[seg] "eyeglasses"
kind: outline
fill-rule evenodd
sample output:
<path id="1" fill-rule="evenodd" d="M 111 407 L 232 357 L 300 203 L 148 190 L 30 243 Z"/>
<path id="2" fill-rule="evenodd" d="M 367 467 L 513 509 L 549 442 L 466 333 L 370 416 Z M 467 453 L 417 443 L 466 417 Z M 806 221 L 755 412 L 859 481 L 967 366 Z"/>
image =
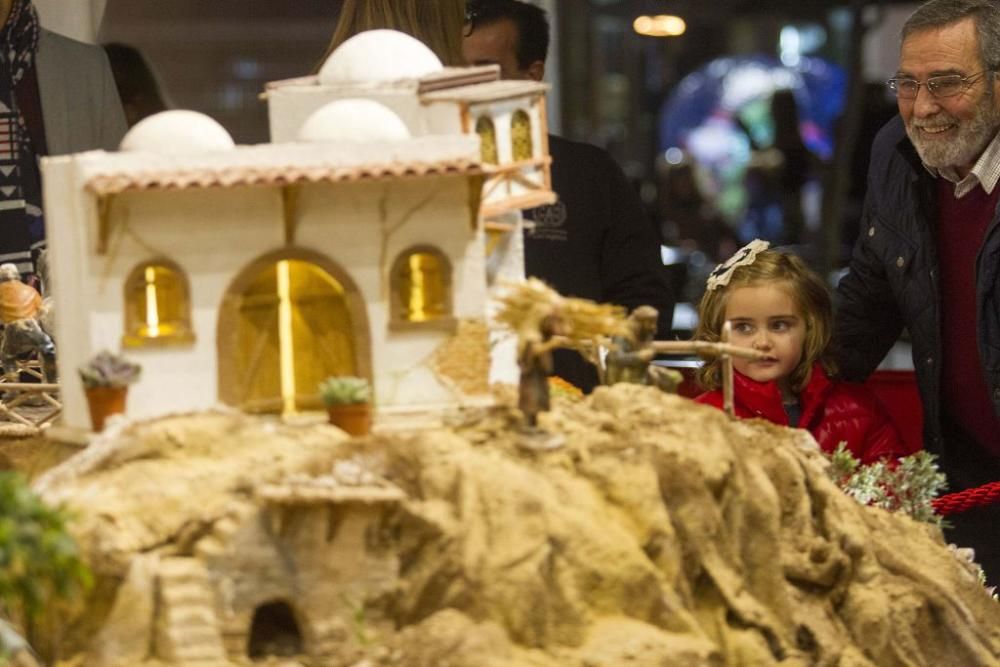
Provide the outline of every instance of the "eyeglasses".
<path id="1" fill-rule="evenodd" d="M 477 2 L 471 1 L 466 4 L 464 23 L 463 36 L 467 37 L 472 34 L 475 28 L 476 22 L 481 12 Z"/>
<path id="2" fill-rule="evenodd" d="M 891 78 L 886 82 L 889 88 L 894 91 L 898 98 L 907 100 L 917 98 L 920 86 L 925 86 L 933 98 L 945 98 L 957 95 L 966 89 L 980 76 L 991 71 L 987 70 L 965 76 L 953 74 L 930 77 L 923 82 L 910 78 Z"/>

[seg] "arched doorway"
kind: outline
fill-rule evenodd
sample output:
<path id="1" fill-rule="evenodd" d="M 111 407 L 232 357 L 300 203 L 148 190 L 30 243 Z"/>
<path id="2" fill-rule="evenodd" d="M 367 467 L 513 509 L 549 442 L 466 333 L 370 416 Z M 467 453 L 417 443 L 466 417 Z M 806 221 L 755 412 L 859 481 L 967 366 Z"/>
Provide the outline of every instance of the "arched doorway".
<path id="1" fill-rule="evenodd" d="M 322 380 L 333 375 L 354 375 L 370 378 L 370 356 L 367 320 L 363 300 L 347 274 L 322 256 L 302 249 L 273 254 L 253 262 L 233 282 L 223 300 L 218 329 L 219 396 L 221 401 L 250 412 L 288 414 L 321 407 L 317 387 Z"/>
<path id="2" fill-rule="evenodd" d="M 256 609 L 248 636 L 247 655 L 251 660 L 258 660 L 269 657 L 292 657 L 304 654 L 303 638 L 293 612 L 288 604 L 279 601 L 265 604 Z"/>

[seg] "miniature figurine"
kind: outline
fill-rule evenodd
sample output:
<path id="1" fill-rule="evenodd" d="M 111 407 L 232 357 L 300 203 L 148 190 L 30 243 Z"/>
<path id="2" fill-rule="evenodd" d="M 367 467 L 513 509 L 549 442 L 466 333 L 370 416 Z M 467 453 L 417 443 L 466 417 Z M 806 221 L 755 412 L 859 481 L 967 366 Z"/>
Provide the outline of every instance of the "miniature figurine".
<path id="1" fill-rule="evenodd" d="M 553 372 L 552 350 L 565 344 L 565 339 L 561 336 L 562 326 L 559 315 L 553 312 L 540 318 L 537 322 L 527 322 L 518 332 L 519 343 L 518 354 L 518 361 L 520 368 L 519 398 L 518 405 L 525 417 L 526 424 L 533 429 L 537 428 L 537 416 L 540 411 L 548 411 L 550 407 L 550 395 L 547 377 Z"/>
<path id="2" fill-rule="evenodd" d="M 674 393 L 682 380 L 680 374 L 673 370 L 650 365 L 657 352 L 654 339 L 657 329 L 658 310 L 650 306 L 639 306 L 626 319 L 626 331 L 624 335 L 612 337 L 605 363 L 604 383 L 609 385 L 621 382 L 656 386 L 667 393 Z"/>
<path id="3" fill-rule="evenodd" d="M 16 265 L 10 263 L 0 264 L 0 320 L 4 327 L 3 336 L 0 342 L 0 360 L 3 366 L 4 375 L 7 382 L 17 382 L 19 374 L 18 359 L 27 354 L 36 352 L 41 355 L 46 380 L 54 381 L 56 376 L 55 355 L 55 346 L 51 337 L 40 326 L 38 318 L 42 315 L 43 301 L 39 292 L 33 287 L 23 282 Z"/>
<path id="4" fill-rule="evenodd" d="M 552 371 L 552 350 L 558 347 L 569 347 L 586 352 L 593 351 L 599 342 L 612 336 L 625 335 L 624 314 L 621 307 L 595 303 L 588 300 L 563 297 L 542 281 L 530 277 L 527 281 L 507 286 L 507 292 L 499 298 L 500 308 L 495 318 L 518 335 L 518 361 L 520 368 L 519 405 L 529 429 L 536 430 L 538 412 L 549 410 L 549 395 L 548 376 Z"/>

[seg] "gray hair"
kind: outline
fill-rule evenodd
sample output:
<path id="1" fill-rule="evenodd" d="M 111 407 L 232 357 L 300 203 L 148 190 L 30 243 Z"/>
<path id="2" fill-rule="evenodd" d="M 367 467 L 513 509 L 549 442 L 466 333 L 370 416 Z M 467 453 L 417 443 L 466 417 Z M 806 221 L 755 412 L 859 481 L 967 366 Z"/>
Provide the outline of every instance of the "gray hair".
<path id="1" fill-rule="evenodd" d="M 985 70 L 992 72 L 1000 68 L 1000 4 L 993 0 L 930 0 L 915 10 L 905 23 L 901 31 L 901 41 L 905 41 L 912 34 L 948 26 L 968 18 L 973 18 L 977 34 L 980 59 Z"/>
<path id="2" fill-rule="evenodd" d="M 12 263 L 4 263 L 0 265 L 0 282 L 15 280 L 20 280 L 20 273 L 16 265 Z"/>

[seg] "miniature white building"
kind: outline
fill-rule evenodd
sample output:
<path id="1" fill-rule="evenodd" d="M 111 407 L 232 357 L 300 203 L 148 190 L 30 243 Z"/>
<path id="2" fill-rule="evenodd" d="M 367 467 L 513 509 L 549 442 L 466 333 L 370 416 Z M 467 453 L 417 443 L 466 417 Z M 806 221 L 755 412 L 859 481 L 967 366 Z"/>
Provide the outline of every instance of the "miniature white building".
<path id="1" fill-rule="evenodd" d="M 316 110 L 334 100 L 362 98 L 377 101 L 395 112 L 414 136 L 462 134 L 478 134 L 481 139 L 481 154 L 486 181 L 483 196 L 483 215 L 488 218 L 509 211 L 554 203 L 555 197 L 552 192 L 545 97 L 549 85 L 533 81 L 499 80 L 499 66 L 444 68 L 428 47 L 406 34 L 389 30 L 372 30 L 349 38 L 332 54 L 316 76 L 273 82 L 267 86 L 272 142 L 292 141 L 299 136 L 300 129 Z"/>
<path id="2" fill-rule="evenodd" d="M 487 399 L 490 365 L 487 313 L 487 248 L 514 236 L 508 228 L 488 241 L 482 212 L 498 215 L 552 199 L 545 152 L 517 168 L 536 175 L 530 201 L 520 189 L 493 188 L 484 202 L 484 182 L 500 173 L 483 169 L 479 137 L 460 123 L 468 108 L 484 115 L 545 102 L 535 85 L 490 104 L 491 92 L 476 98 L 477 85 L 493 90 L 501 81 L 443 89 L 418 105 L 427 128 L 456 130 L 437 135 L 413 131 L 412 119 L 375 104 L 379 94 L 351 100 L 336 95 L 315 106 L 295 130 L 304 141 L 235 148 L 223 129 L 203 115 L 168 111 L 134 127 L 119 153 L 94 152 L 44 160 L 45 207 L 49 232 L 58 353 L 66 423 L 83 428 L 88 424 L 86 403 L 75 373 L 78 366 L 102 349 L 120 350 L 143 365 L 143 377 L 129 392 L 128 415 L 137 417 L 207 407 L 219 402 L 251 411 L 287 413 L 318 406 L 316 387 L 325 376 L 354 374 L 370 378 L 379 411 L 418 410 Z M 299 84 L 271 87 L 273 124 L 283 124 L 281 106 L 298 110 L 316 91 L 297 92 Z M 447 70 L 449 82 L 484 70 Z M 545 130 L 536 108 L 533 133 Z M 507 377 L 517 374 L 510 357 Z"/>
<path id="3" fill-rule="evenodd" d="M 479 135 L 484 182 L 481 211 L 487 236 L 488 275 L 491 286 L 496 280 L 521 280 L 525 279 L 521 210 L 554 203 L 556 198 L 552 191 L 545 95 L 549 85 L 533 81 L 501 81 L 498 65 L 446 69 L 426 45 L 406 34 L 389 30 L 372 30 L 346 40 L 328 59 L 317 75 L 273 82 L 267 85 L 271 138 L 274 142 L 293 141 L 316 110 L 335 100 L 362 98 L 379 102 L 395 112 L 414 136 L 453 134 Z M 496 380 L 511 381 L 510 377 L 494 374 Z"/>

